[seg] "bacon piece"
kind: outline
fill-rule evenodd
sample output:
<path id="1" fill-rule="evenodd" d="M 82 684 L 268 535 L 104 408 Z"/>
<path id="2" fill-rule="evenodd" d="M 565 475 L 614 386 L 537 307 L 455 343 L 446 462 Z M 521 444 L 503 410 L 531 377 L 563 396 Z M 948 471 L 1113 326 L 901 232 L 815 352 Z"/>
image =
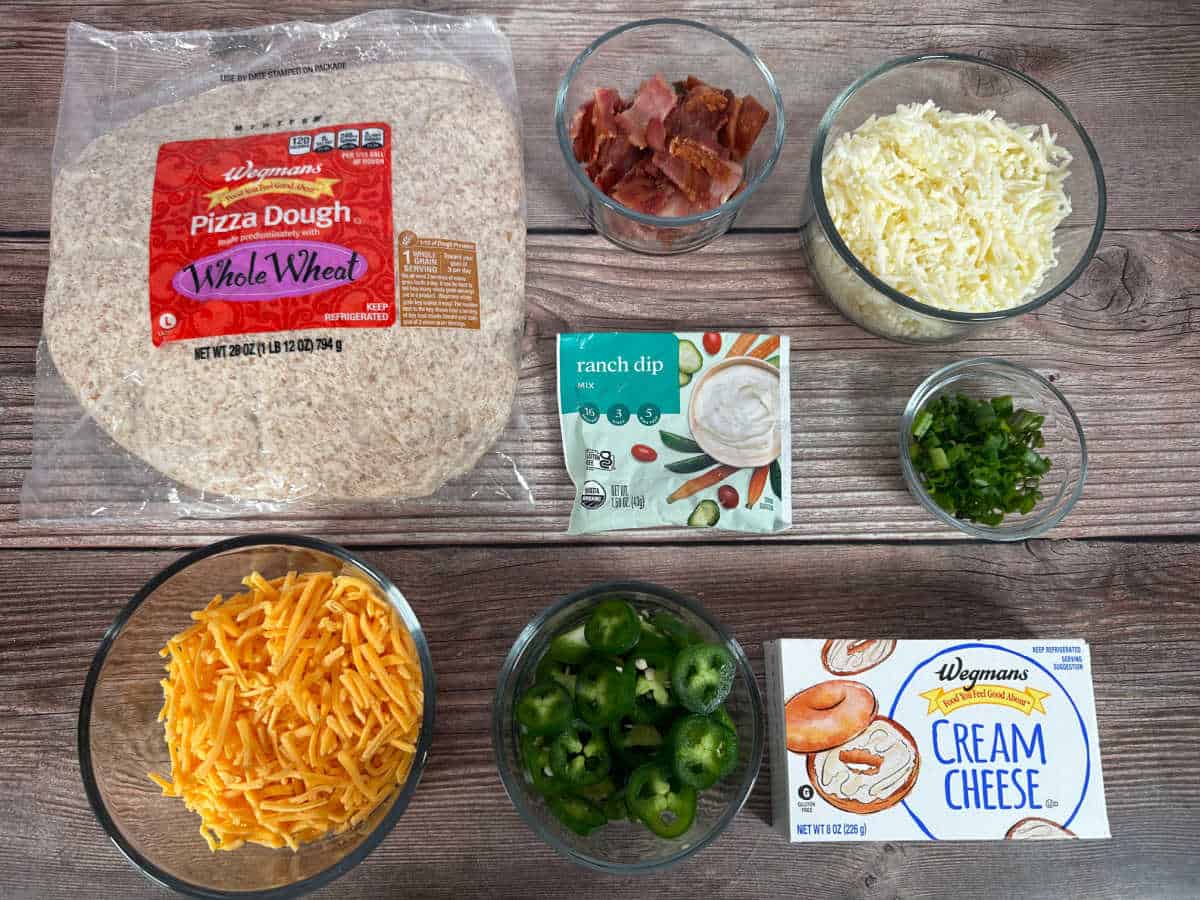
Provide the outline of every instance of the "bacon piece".
<path id="1" fill-rule="evenodd" d="M 708 202 L 712 208 L 725 202 L 737 192 L 742 183 L 743 168 L 739 165 L 730 161 L 724 171 L 718 174 L 710 174 L 712 181 Z"/>
<path id="2" fill-rule="evenodd" d="M 714 140 L 703 136 L 672 138 L 669 147 L 671 155 L 682 159 L 691 165 L 704 171 L 712 180 L 711 197 L 719 197 L 717 203 L 724 202 L 736 190 L 742 179 L 743 167 L 729 158 L 729 152 Z"/>
<path id="3" fill-rule="evenodd" d="M 740 99 L 737 105 L 736 115 L 732 117 L 726 127 L 727 138 L 724 143 L 729 147 L 734 159 L 740 162 L 748 155 L 763 128 L 769 119 L 769 112 L 752 96 L 748 95 Z"/>
<path id="4" fill-rule="evenodd" d="M 693 203 L 703 204 L 709 195 L 712 187 L 712 179 L 704 170 L 692 165 L 678 156 L 658 151 L 652 157 L 653 164 Z"/>
<path id="5" fill-rule="evenodd" d="M 684 157 L 675 153 L 656 152 L 652 158 L 654 163 L 687 197 L 691 202 L 705 209 L 711 209 L 725 202 L 737 189 L 741 182 L 742 170 L 740 166 L 730 161 L 720 161 L 724 167 L 714 167 L 716 174 L 711 173 L 702 166 L 694 164 Z M 673 148 L 678 138 L 672 141 Z"/>
<path id="6" fill-rule="evenodd" d="M 627 208 L 649 215 L 658 215 L 674 194 L 678 194 L 678 190 L 656 169 L 643 160 L 631 169 L 614 188 L 611 194 L 612 198 Z"/>
<path id="7" fill-rule="evenodd" d="M 703 207 L 694 204 L 649 160 L 641 160 L 614 189 L 611 196 L 625 207 L 646 214 L 664 217 L 681 217 L 703 211 Z"/>
<path id="8" fill-rule="evenodd" d="M 671 112 L 665 122 L 668 135 L 688 135 L 706 132 L 714 134 L 722 128 L 728 120 L 734 98 L 732 91 L 720 91 L 702 83 L 690 90 Z"/>
<path id="9" fill-rule="evenodd" d="M 619 117 L 624 105 L 618 93 L 610 88 L 599 88 L 594 93 L 592 118 L 594 137 L 593 148 L 587 167 L 587 175 L 606 194 L 625 175 L 638 159 L 638 150 L 630 142 Z"/>
<path id="10" fill-rule="evenodd" d="M 595 146 L 595 132 L 593 122 L 595 100 L 593 99 L 581 105 L 572 119 L 570 127 L 570 135 L 574 155 L 577 161 L 585 165 L 591 161 Z"/>
<path id="11" fill-rule="evenodd" d="M 596 186 L 607 195 L 611 191 L 641 159 L 643 152 L 634 146 L 622 134 L 608 140 L 600 151 L 589 174 Z"/>
<path id="12" fill-rule="evenodd" d="M 674 82 L 673 85 L 678 93 L 682 94 L 686 94 L 696 87 L 707 87 L 706 83 L 694 75 L 688 75 L 686 79 Z"/>
<path id="13" fill-rule="evenodd" d="M 718 133 L 718 140 L 721 145 L 728 149 L 732 148 L 736 132 L 737 123 L 740 113 L 743 100 L 735 96 L 733 103 L 731 107 L 729 119 L 724 127 Z"/>
<path id="14" fill-rule="evenodd" d="M 667 150 L 673 155 L 679 156 L 693 165 L 700 167 L 713 176 L 720 176 L 729 171 L 730 166 L 736 165 L 731 160 L 730 152 L 716 141 L 714 137 L 702 132 L 689 136 L 677 136 L 670 139 Z"/>
<path id="15" fill-rule="evenodd" d="M 658 214 L 664 217 L 682 217 L 706 211 L 707 208 L 693 203 L 678 189 L 673 189 L 669 194 L 666 202 Z"/>
<path id="16" fill-rule="evenodd" d="M 667 139 L 665 125 L 662 119 L 653 119 L 648 124 L 646 130 L 646 142 L 649 148 L 653 150 L 665 150 Z"/>
<path id="17" fill-rule="evenodd" d="M 607 88 L 599 88 L 594 93 L 592 118 L 594 138 L 593 151 L 589 158 L 593 163 L 603 149 L 606 142 L 621 135 L 621 129 L 616 117 L 623 107 L 623 103 L 617 91 Z"/>
<path id="18" fill-rule="evenodd" d="M 676 94 L 672 87 L 659 72 L 641 84 L 632 104 L 617 117 L 628 133 L 630 141 L 639 148 L 645 148 L 649 144 L 647 133 L 652 123 L 663 121 L 676 104 Z"/>

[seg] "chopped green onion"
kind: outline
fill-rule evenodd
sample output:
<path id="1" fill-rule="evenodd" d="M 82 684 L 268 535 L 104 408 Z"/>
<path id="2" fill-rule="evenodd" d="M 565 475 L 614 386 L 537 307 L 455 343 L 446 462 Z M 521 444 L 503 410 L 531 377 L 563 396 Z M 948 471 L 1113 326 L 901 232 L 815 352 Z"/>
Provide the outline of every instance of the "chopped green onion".
<path id="1" fill-rule="evenodd" d="M 915 419 L 912 426 L 912 435 L 919 440 L 924 436 L 933 422 L 933 415 L 927 410 L 922 410 Z"/>
<path id="2" fill-rule="evenodd" d="M 932 500 L 953 516 L 989 526 L 999 525 L 1007 514 L 1029 514 L 1043 498 L 1038 484 L 1051 467 L 1051 460 L 1037 452 L 1046 444 L 1041 429 L 1046 416 L 1026 409 L 1014 409 L 1013 397 L 1005 395 L 982 401 L 960 394 L 935 397 L 914 417 L 909 456 Z"/>

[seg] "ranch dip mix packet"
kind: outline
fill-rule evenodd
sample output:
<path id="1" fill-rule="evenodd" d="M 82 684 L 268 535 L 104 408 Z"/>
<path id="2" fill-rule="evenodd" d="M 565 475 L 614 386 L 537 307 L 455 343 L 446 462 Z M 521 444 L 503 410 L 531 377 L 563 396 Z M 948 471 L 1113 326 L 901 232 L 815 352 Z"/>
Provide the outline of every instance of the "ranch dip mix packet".
<path id="1" fill-rule="evenodd" d="M 1106 810 L 1088 644 L 1081 640 L 971 640 L 789 639 L 765 646 L 774 821 L 792 842 L 932 840 L 1049 840 L 1111 837 Z"/>
<path id="2" fill-rule="evenodd" d="M 661 526 L 713 527 L 748 532 L 775 532 L 791 525 L 790 425 L 788 339 L 780 335 L 715 332 L 580 333 L 559 335 L 557 348 L 558 398 L 564 457 L 576 491 L 568 534 Z"/>

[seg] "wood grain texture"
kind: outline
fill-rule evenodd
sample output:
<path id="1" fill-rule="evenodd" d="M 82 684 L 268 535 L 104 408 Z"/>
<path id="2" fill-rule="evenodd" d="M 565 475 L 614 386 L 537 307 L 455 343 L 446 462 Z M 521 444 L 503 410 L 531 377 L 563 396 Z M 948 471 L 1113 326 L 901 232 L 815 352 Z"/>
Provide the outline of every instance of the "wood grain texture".
<path id="1" fill-rule="evenodd" d="M 1194 776 L 1200 764 L 1200 620 L 1200 546 L 1193 542 L 1035 542 L 1022 546 L 886 546 L 765 544 L 754 548 L 755 566 L 746 567 L 746 547 L 628 547 L 412 549 L 366 552 L 366 556 L 400 583 L 427 632 L 438 678 L 436 734 L 428 768 L 412 805 L 394 832 L 364 864 L 318 896 L 509 897 L 537 895 L 624 898 L 668 896 L 859 898 L 978 896 L 1194 897 L 1200 878 L 1200 783 Z M 528 619 L 564 593 L 612 577 L 646 577 L 695 596 L 740 639 L 761 676 L 763 641 L 784 636 L 853 635 L 948 637 L 1080 637 L 1091 642 L 1112 841 L 1055 843 L 878 844 L 791 847 L 769 827 L 770 771 L 765 767 L 747 808 L 719 841 L 676 870 L 646 880 L 586 874 L 553 855 L 519 820 L 499 783 L 488 735 L 495 676 L 513 640 Z M 0 582 L 7 588 L 0 637 L 0 856 L 5 898 L 164 897 L 136 874 L 104 836 L 83 798 L 74 746 L 75 713 L 87 667 L 104 629 L 134 590 L 179 554 L 170 552 L 10 551 L 0 554 Z"/>
<path id="2" fill-rule="evenodd" d="M 1081 281 L 1041 311 L 946 348 L 911 348 L 875 339 L 844 319 L 822 300 L 802 264 L 795 235 L 731 235 L 685 258 L 658 260 L 627 254 L 589 236 L 532 236 L 529 244 L 527 348 L 518 396 L 525 429 L 504 445 L 532 486 L 537 501 L 478 499 L 438 507 L 365 507 L 343 512 L 225 520 L 125 521 L 98 516 L 55 524 L 16 521 L 20 486 L 30 462 L 34 358 L 46 258 L 44 241 L 0 241 L 0 498 L 0 546 L 196 544 L 233 534 L 284 526 L 355 542 L 474 543 L 562 540 L 573 493 L 562 462 L 555 394 L 554 338 L 559 331 L 723 328 L 783 332 L 791 336 L 794 526 L 782 540 L 957 537 L 912 501 L 900 479 L 896 430 L 900 411 L 913 389 L 928 373 L 955 359 L 992 354 L 1026 364 L 1050 376 L 1073 403 L 1084 425 L 1090 452 L 1090 474 L 1082 500 L 1053 536 L 1181 535 L 1200 531 L 1200 423 L 1191 411 L 1200 381 L 1200 234 L 1110 232 Z M 594 540 L 736 540 L 727 533 L 673 531 L 614 534 Z M 502 478 L 504 464 L 492 458 L 488 471 Z"/>
<path id="3" fill-rule="evenodd" d="M 1109 176 L 1109 224 L 1115 228 L 1194 228 L 1200 225 L 1200 195 L 1187 187 L 1200 181 L 1196 110 L 1200 105 L 1200 3 L 1165 0 L 1134 4 L 1114 0 L 1043 3 L 927 0 L 762 4 L 753 0 L 698 0 L 671 10 L 725 29 L 757 51 L 776 76 L 785 99 L 789 141 L 768 189 L 747 204 L 740 226 L 793 227 L 796 223 L 816 123 L 832 99 L 856 78 L 892 57 L 927 51 L 956 51 L 981 55 L 1026 72 L 1058 94 L 1093 137 Z M 150 0 L 115 3 L 70 0 L 46 3 L 8 2 L 0 19 L 0 119 L 0 165 L 6 176 L 0 200 L 0 230 L 14 233 L 48 228 L 49 167 L 63 67 L 64 28 L 71 19 L 113 30 L 168 30 L 246 27 L 291 19 L 330 21 L 378 6 L 365 0 L 329 0 L 289 3 L 285 13 L 269 0 L 248 0 L 234 4 L 204 0 L 173 4 Z M 662 10 L 633 0 L 600 5 L 573 0 L 553 4 L 500 2 L 413 4 L 446 13 L 492 13 L 513 42 L 524 126 L 531 226 L 539 229 L 583 226 L 569 195 L 564 166 L 553 133 L 553 96 L 573 58 L 605 30 Z M 631 73 L 629 89 L 650 71 Z"/>
<path id="4" fill-rule="evenodd" d="M 821 0 L 773 7 L 750 0 L 693 0 L 669 11 L 723 27 L 758 51 L 778 78 L 786 100 L 789 140 L 768 189 L 751 199 L 737 226 L 751 229 L 682 259 L 648 260 L 615 250 L 582 230 L 553 133 L 552 94 L 574 55 L 607 28 L 662 11 L 639 2 L 413 2 L 432 11 L 495 14 L 513 43 L 524 125 L 530 223 L 527 338 L 519 399 L 524 431 L 505 445 L 533 485 L 537 505 L 496 498 L 402 512 L 386 506 L 282 518 L 18 523 L 17 502 L 31 452 L 35 356 L 46 270 L 49 168 L 62 77 L 64 28 L 71 19 L 110 29 L 234 28 L 290 19 L 329 21 L 372 8 L 366 0 L 304 0 L 294 3 L 136 0 L 20 0 L 0 11 L 0 420 L 0 849 L 2 898 L 160 897 L 107 840 L 84 800 L 75 750 L 76 714 L 84 676 L 102 634 L 129 596 L 181 551 L 59 549 L 67 547 L 184 547 L 251 531 L 282 528 L 372 547 L 365 555 L 400 582 L 428 633 L 438 679 L 436 736 L 429 766 L 412 806 L 381 848 L 319 897 L 722 897 L 1196 897 L 1200 871 L 1200 543 L 1164 539 L 1200 533 L 1200 212 L 1200 1 Z M 644 577 L 696 596 L 740 638 L 761 674 L 763 640 L 833 633 L 906 637 L 1079 637 L 1091 641 L 1112 842 L 788 846 L 770 827 L 768 760 L 747 808 L 717 843 L 670 873 L 632 880 L 582 872 L 557 856 L 520 822 L 499 781 L 488 736 L 495 676 L 515 636 L 531 616 L 568 591 L 612 577 Z M 1108 235 L 1083 279 L 1040 313 L 947 348 L 907 348 L 869 337 L 822 302 L 799 257 L 795 229 L 815 125 L 831 99 L 855 78 L 888 58 L 932 49 L 975 53 L 1023 70 L 1059 94 L 1095 139 L 1109 179 Z M 695 531 L 619 533 L 568 546 L 564 532 L 572 492 L 562 464 L 554 399 L 554 335 L 567 330 L 706 329 L 780 330 L 792 337 L 795 529 L 771 541 Z M 969 545 L 934 523 L 905 493 L 895 453 L 898 414 L 913 387 L 932 370 L 954 359 L 986 354 L 1017 360 L 1050 375 L 1074 403 L 1087 431 L 1092 469 L 1084 499 L 1053 536 L 1117 539 Z"/>

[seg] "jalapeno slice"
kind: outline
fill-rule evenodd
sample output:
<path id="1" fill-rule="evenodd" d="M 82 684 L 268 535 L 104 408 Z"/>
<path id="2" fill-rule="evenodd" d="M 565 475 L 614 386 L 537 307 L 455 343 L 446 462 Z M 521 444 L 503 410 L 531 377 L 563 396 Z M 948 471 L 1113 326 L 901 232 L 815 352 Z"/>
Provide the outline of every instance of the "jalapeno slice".
<path id="1" fill-rule="evenodd" d="M 668 613 L 662 612 L 657 612 L 652 615 L 650 623 L 663 633 L 677 650 L 693 644 L 701 643 L 703 639 L 695 630 L 686 625 L 676 617 Z"/>
<path id="2" fill-rule="evenodd" d="M 574 794 L 566 794 L 548 799 L 548 806 L 563 825 L 581 835 L 585 836 L 607 823 L 607 818 L 603 810 L 585 798 Z"/>
<path id="3" fill-rule="evenodd" d="M 678 649 L 665 633 L 658 628 L 651 620 L 648 613 L 643 613 L 639 615 L 641 633 L 636 646 L 637 653 L 668 653 L 673 654 Z"/>
<path id="4" fill-rule="evenodd" d="M 589 656 L 591 649 L 585 637 L 585 623 L 580 624 L 554 637 L 549 645 L 548 652 L 552 658 L 560 662 L 577 665 L 581 663 Z"/>
<path id="5" fill-rule="evenodd" d="M 617 791 L 617 786 L 610 775 L 597 783 L 579 788 L 576 793 L 596 804 L 602 806 L 609 796 Z"/>
<path id="6" fill-rule="evenodd" d="M 556 660 L 547 654 L 541 660 L 536 669 L 536 680 L 540 682 L 552 682 L 561 685 L 573 698 L 578 666 Z"/>
<path id="7" fill-rule="evenodd" d="M 679 837 L 688 831 L 694 821 L 696 809 L 696 792 L 694 788 L 684 783 L 660 764 L 652 763 L 640 767 L 632 773 L 626 787 L 627 806 L 632 814 L 655 834 L 665 838 Z"/>
<path id="8" fill-rule="evenodd" d="M 608 733 L 609 744 L 614 754 L 629 770 L 656 759 L 664 744 L 664 737 L 659 728 L 654 725 L 638 722 L 630 716 L 624 716 L 617 722 L 609 726 Z"/>
<path id="9" fill-rule="evenodd" d="M 529 780 L 534 788 L 545 797 L 556 796 L 564 791 L 566 786 L 554 776 L 550 763 L 550 750 L 548 739 L 543 736 L 526 735 L 521 741 L 522 757 Z"/>
<path id="10" fill-rule="evenodd" d="M 576 720 L 550 742 L 550 765 L 555 777 L 568 785 L 577 788 L 600 783 L 608 774 L 611 767 L 611 754 L 604 732 L 595 728 L 585 722 Z"/>
<path id="11" fill-rule="evenodd" d="M 709 788 L 733 769 L 737 761 L 738 748 L 736 735 L 713 718 L 708 716 L 694 714 L 683 717 L 676 722 L 671 731 L 671 753 L 674 772 L 683 783 L 700 790 Z"/>
<path id="12" fill-rule="evenodd" d="M 564 688 L 551 682 L 541 682 L 534 685 L 522 694 L 516 705 L 516 716 L 519 723 L 532 735 L 547 735 L 559 732 L 571 722 L 574 714 L 572 699 Z"/>
<path id="13" fill-rule="evenodd" d="M 671 689 L 670 678 L 673 656 L 662 653 L 642 653 L 639 645 L 629 657 L 635 669 L 635 683 L 633 716 L 638 722 L 655 723 L 662 721 L 676 711 L 678 705 Z"/>
<path id="14" fill-rule="evenodd" d="M 607 798 L 603 805 L 603 810 L 606 816 L 609 821 L 617 821 L 627 819 L 629 815 L 626 803 L 626 796 L 625 789 L 623 788 L 618 790 Z"/>
<path id="15" fill-rule="evenodd" d="M 731 691 L 735 674 L 735 665 L 732 655 L 724 647 L 714 644 L 695 644 L 682 649 L 674 661 L 671 676 L 671 686 L 681 705 L 690 711 L 706 715 L 712 712 L 724 701 Z"/>
<path id="16" fill-rule="evenodd" d="M 586 623 L 585 630 L 585 638 L 591 648 L 606 654 L 624 654 L 637 644 L 641 634 L 640 620 L 632 605 L 626 601 L 618 599 L 610 599 L 602 602 L 593 609 Z"/>
<path id="17" fill-rule="evenodd" d="M 737 736 L 737 728 L 732 718 L 724 706 L 719 706 L 711 715 L 712 718 L 732 732 Z"/>
<path id="18" fill-rule="evenodd" d="M 580 716 L 587 722 L 596 727 L 605 727 L 633 709 L 637 669 L 618 660 L 594 659 L 583 666 L 576 679 L 575 704 Z"/>

